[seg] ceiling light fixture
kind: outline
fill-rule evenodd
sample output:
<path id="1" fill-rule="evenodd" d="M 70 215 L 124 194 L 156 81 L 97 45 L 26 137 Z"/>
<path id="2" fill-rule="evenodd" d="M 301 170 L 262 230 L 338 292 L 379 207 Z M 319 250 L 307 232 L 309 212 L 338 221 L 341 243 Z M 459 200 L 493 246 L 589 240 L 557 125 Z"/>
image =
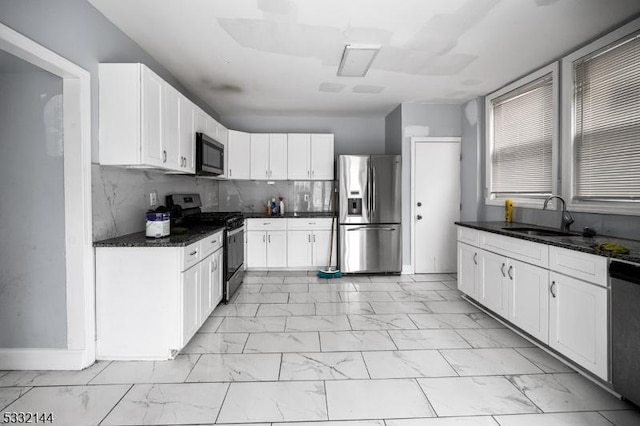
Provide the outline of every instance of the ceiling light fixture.
<path id="1" fill-rule="evenodd" d="M 362 77 L 366 75 L 373 61 L 381 48 L 379 45 L 346 45 L 342 57 L 337 74 L 338 76 L 353 77 Z"/>

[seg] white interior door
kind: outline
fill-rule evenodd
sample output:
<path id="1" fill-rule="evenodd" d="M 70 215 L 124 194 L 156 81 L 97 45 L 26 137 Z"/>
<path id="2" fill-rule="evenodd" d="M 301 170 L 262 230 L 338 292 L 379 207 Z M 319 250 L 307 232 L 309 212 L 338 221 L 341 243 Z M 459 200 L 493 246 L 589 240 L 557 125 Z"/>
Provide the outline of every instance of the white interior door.
<path id="1" fill-rule="evenodd" d="M 415 254 L 414 273 L 440 273 L 455 272 L 457 264 L 455 221 L 459 220 L 460 204 L 460 144 L 457 138 L 439 140 L 434 138 L 427 141 L 416 141 L 413 162 L 414 183 L 413 198 L 413 237 Z"/>

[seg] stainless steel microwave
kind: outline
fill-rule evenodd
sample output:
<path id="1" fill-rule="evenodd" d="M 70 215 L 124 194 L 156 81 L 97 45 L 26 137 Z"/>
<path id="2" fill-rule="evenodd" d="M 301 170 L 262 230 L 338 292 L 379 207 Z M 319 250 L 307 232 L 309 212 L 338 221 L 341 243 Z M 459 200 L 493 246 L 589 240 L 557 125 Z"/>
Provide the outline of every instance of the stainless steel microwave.
<path id="1" fill-rule="evenodd" d="M 210 137 L 202 133 L 196 133 L 196 175 L 203 176 L 217 176 L 224 173 L 224 145 Z"/>

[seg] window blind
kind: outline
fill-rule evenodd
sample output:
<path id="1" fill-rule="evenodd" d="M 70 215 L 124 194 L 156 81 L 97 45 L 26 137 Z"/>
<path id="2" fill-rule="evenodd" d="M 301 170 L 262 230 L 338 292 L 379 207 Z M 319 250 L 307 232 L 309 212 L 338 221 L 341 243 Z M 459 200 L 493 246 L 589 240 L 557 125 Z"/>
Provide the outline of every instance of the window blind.
<path id="1" fill-rule="evenodd" d="M 550 195 L 552 191 L 553 113 L 553 76 L 549 74 L 516 90 L 495 99 L 492 103 L 493 122 L 492 126 L 491 191 L 496 197 L 513 195 L 536 196 Z"/>
<path id="2" fill-rule="evenodd" d="M 640 35 L 636 34 L 632 37 L 579 60 L 574 63 L 575 98 L 574 167 L 575 199 L 628 200 L 640 200 Z"/>

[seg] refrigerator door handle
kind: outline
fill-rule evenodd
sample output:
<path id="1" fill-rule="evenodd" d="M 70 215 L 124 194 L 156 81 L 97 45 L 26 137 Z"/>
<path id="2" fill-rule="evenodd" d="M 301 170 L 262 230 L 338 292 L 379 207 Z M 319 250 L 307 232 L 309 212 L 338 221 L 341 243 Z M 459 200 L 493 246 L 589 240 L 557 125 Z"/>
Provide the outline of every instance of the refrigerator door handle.
<path id="1" fill-rule="evenodd" d="M 345 231 L 350 232 L 362 230 L 371 231 L 396 231 L 396 228 L 392 227 L 371 227 L 361 226 L 363 227 L 351 228 L 350 228 Z"/>
<path id="2" fill-rule="evenodd" d="M 372 219 L 376 217 L 376 171 L 372 164 L 371 169 L 371 182 L 372 186 L 371 191 L 371 207 L 370 214 Z"/>

